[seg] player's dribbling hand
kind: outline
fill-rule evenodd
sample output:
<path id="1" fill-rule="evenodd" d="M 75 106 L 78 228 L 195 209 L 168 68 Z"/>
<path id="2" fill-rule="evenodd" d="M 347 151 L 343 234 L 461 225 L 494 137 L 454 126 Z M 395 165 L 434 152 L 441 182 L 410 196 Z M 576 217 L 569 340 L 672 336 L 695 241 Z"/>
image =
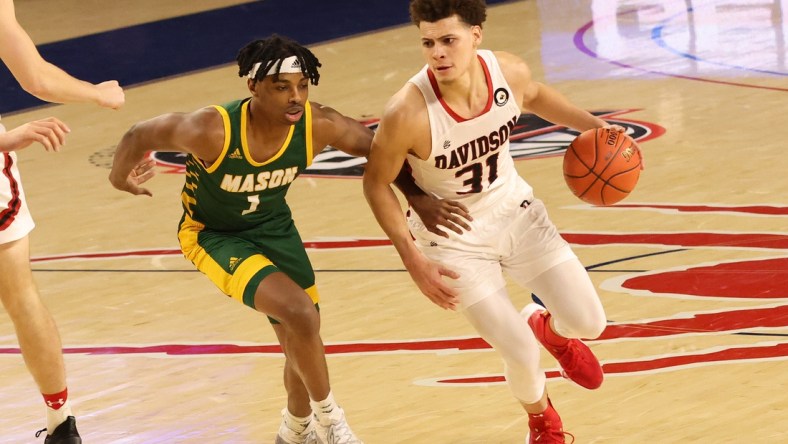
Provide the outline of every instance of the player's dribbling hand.
<path id="1" fill-rule="evenodd" d="M 14 151 L 23 149 L 36 142 L 40 143 L 47 151 L 59 151 L 66 141 L 65 138 L 67 133 L 71 131 L 69 127 L 57 118 L 52 117 L 48 118 L 29 122 L 0 135 L 0 151 Z"/>
<path id="2" fill-rule="evenodd" d="M 440 228 L 451 230 L 458 234 L 462 234 L 464 230 L 469 231 L 471 228 L 466 221 L 472 221 L 473 219 L 464 205 L 458 202 L 450 200 L 440 199 L 425 194 L 417 197 L 413 197 L 408 201 L 414 211 L 418 214 L 427 230 L 448 239 L 449 235 Z"/>
<path id="3" fill-rule="evenodd" d="M 106 108 L 117 109 L 124 105 L 125 101 L 125 93 L 116 80 L 102 82 L 96 85 L 99 90 L 99 96 L 98 105 Z"/>
<path id="4" fill-rule="evenodd" d="M 636 141 L 632 138 L 634 149 L 639 153 L 641 161 L 640 164 L 640 169 L 643 170 L 645 166 L 644 157 L 640 148 Z M 605 128 L 609 128 L 612 130 L 626 134 L 627 129 L 621 125 L 615 124 L 610 124 L 605 126 Z"/>
<path id="5" fill-rule="evenodd" d="M 415 264 L 409 267 L 406 266 L 414 281 L 422 292 L 434 303 L 442 308 L 446 309 L 455 310 L 458 300 L 456 290 L 446 285 L 443 280 L 443 276 L 455 279 L 459 278 L 459 274 L 438 264 L 423 258 L 419 264 Z"/>

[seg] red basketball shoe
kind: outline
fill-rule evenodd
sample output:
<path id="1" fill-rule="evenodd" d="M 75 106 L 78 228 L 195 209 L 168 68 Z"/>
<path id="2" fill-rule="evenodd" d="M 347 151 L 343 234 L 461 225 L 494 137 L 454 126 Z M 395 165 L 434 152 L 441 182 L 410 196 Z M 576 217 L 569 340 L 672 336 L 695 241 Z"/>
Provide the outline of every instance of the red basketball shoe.
<path id="1" fill-rule="evenodd" d="M 540 414 L 528 414 L 529 418 L 529 427 L 528 444 L 567 444 L 566 437 L 572 438 L 569 444 L 574 443 L 574 436 L 569 433 L 563 431 L 560 417 L 548 399 L 548 408 Z"/>
<path id="2" fill-rule="evenodd" d="M 578 339 L 568 339 L 565 345 L 557 346 L 548 342 L 546 336 L 551 316 L 541 305 L 531 303 L 527 305 L 521 312 L 528 322 L 536 337 L 549 353 L 557 359 L 563 370 L 563 376 L 588 389 L 597 389 L 602 383 L 604 378 L 602 369 L 597 359 L 588 346 Z"/>

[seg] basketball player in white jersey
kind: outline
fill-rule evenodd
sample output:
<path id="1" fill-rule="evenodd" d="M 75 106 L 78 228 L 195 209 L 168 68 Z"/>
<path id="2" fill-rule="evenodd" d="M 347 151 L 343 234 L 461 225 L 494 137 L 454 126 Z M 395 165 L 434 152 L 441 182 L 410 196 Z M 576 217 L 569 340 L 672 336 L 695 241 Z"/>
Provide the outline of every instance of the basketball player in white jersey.
<path id="1" fill-rule="evenodd" d="M 59 333 L 52 317 L 42 302 L 34 283 L 30 265 L 28 235 L 34 225 L 26 204 L 19 173 L 15 151 L 23 149 L 34 143 L 39 143 L 48 151 L 59 151 L 70 128 L 55 117 L 30 122 L 6 132 L 0 124 L 0 298 L 14 324 L 24 360 L 44 398 L 47 414 L 46 444 L 77 444 L 81 442 L 70 407 Z M 13 0 L 0 0 L 0 57 L 23 88 L 28 92 L 45 101 L 62 103 L 89 102 L 108 108 L 119 108 L 125 101 L 123 90 L 115 80 L 94 85 L 77 79 L 43 59 L 28 35 L 16 20 Z"/>
<path id="2" fill-rule="evenodd" d="M 486 16 L 485 0 L 410 0 L 410 15 L 420 32 L 422 49 L 427 65 L 389 100 L 374 139 L 364 177 L 364 193 L 381 227 L 391 239 L 409 273 L 422 292 L 437 305 L 450 310 L 459 307 L 472 325 L 503 357 L 507 384 L 529 415 L 530 443 L 564 443 L 567 435 L 546 393 L 544 372 L 540 370 L 540 343 L 559 360 L 566 377 L 591 390 L 602 385 L 602 369 L 591 351 L 578 338 L 596 338 L 605 328 L 606 318 L 594 286 L 583 266 L 548 218 L 544 205 L 534 195 L 532 187 L 518 175 L 509 151 L 509 137 L 522 109 L 527 109 L 545 119 L 580 131 L 610 125 L 573 105 L 558 92 L 534 80 L 526 63 L 514 54 L 477 50 L 482 40 L 482 24 Z M 470 226 L 469 230 L 456 229 L 441 236 L 429 230 L 413 211 L 406 218 L 390 185 L 406 160 L 419 187 L 436 197 L 462 203 L 471 216 L 464 222 L 459 211 L 453 217 Z M 513 306 L 506 291 L 503 270 L 517 283 L 536 292 L 549 311 L 533 303 L 520 312 Z"/>

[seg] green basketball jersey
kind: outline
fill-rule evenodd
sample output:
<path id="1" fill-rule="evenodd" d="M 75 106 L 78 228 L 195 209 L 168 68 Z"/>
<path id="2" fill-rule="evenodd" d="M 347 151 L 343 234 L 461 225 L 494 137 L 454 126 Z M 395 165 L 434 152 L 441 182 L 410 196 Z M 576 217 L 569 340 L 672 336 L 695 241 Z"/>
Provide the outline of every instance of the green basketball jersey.
<path id="1" fill-rule="evenodd" d="M 205 167 L 202 161 L 190 154 L 186 162 L 186 178 L 182 193 L 184 216 L 212 230 L 223 231 L 240 231 L 262 226 L 270 228 L 263 231 L 274 234 L 289 227 L 292 219 L 291 211 L 286 202 L 285 197 L 291 183 L 312 161 L 312 133 L 311 106 L 308 101 L 305 105 L 305 112 L 299 121 L 291 127 L 290 132 L 280 150 L 269 159 L 261 163 L 255 161 L 250 154 L 246 133 L 249 98 L 214 107 L 222 114 L 225 131 L 225 141 L 220 157 L 209 167 Z"/>

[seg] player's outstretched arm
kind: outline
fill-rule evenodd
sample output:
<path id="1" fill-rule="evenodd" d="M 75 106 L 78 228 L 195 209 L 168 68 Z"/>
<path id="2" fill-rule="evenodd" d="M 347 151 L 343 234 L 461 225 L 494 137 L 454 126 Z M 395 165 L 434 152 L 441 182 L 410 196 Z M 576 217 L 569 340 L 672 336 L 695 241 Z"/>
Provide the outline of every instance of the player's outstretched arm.
<path id="1" fill-rule="evenodd" d="M 313 156 L 317 155 L 329 145 L 355 157 L 368 157 L 370 148 L 374 133 L 371 129 L 354 119 L 347 117 L 330 107 L 315 102 L 311 102 L 313 121 Z"/>
<path id="2" fill-rule="evenodd" d="M 314 127 L 313 136 L 315 140 L 314 146 L 315 156 L 328 145 L 332 146 L 346 153 L 359 157 L 368 157 L 372 140 L 374 134 L 371 129 L 355 120 L 347 117 L 329 107 L 313 102 L 312 107 Z M 404 164 L 399 174 L 393 182 L 400 190 L 413 208 L 420 216 L 429 230 L 444 237 L 449 237 L 441 228 L 446 228 L 461 234 L 463 229 L 471 229 L 464 220 L 472 220 L 465 207 L 457 202 L 438 199 L 426 194 L 415 183 Z"/>
<path id="3" fill-rule="evenodd" d="M 95 85 L 75 78 L 56 66 L 43 59 L 28 34 L 16 20 L 13 0 L 0 0 L 0 57 L 20 84 L 26 91 L 42 100 L 59 103 L 91 102 L 104 107 L 116 109 L 125 103 L 125 95 L 117 81 L 107 81 Z"/>
<path id="4" fill-rule="evenodd" d="M 154 176 L 153 162 L 145 158 L 150 150 L 163 150 L 194 154 L 207 165 L 211 165 L 222 151 L 224 140 L 224 129 L 221 116 L 215 108 L 209 107 L 190 113 L 168 113 L 133 125 L 123 136 L 116 149 L 109 179 L 114 188 L 136 195 L 153 195 L 150 191 L 139 186 Z"/>

